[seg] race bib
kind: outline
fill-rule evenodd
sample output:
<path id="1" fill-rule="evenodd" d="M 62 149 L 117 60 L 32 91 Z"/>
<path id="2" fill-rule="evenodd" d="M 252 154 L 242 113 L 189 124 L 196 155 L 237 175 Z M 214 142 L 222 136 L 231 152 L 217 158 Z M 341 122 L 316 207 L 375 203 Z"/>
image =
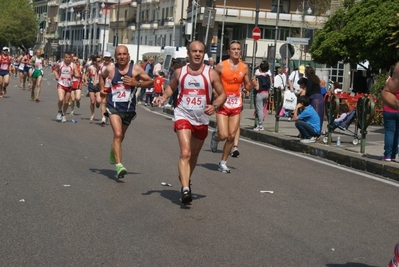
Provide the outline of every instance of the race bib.
<path id="1" fill-rule="evenodd" d="M 115 102 L 127 102 L 130 100 L 130 96 L 131 92 L 130 87 L 126 86 L 123 84 L 117 84 L 119 85 L 115 85 L 112 89 L 112 101 Z"/>
<path id="2" fill-rule="evenodd" d="M 203 110 L 205 107 L 206 102 L 205 95 L 196 95 L 184 94 L 182 98 L 183 106 L 185 109 L 190 110 Z"/>
<path id="3" fill-rule="evenodd" d="M 0 68 L 3 70 L 8 70 L 8 64 L 1 64 Z"/>
<path id="4" fill-rule="evenodd" d="M 60 84 L 65 87 L 71 87 L 71 80 L 66 78 L 60 78 L 59 83 Z"/>
<path id="5" fill-rule="evenodd" d="M 230 94 L 232 95 L 228 95 L 225 103 L 224 104 L 225 107 L 229 109 L 232 109 L 241 107 L 241 98 L 240 96 L 235 94 Z"/>

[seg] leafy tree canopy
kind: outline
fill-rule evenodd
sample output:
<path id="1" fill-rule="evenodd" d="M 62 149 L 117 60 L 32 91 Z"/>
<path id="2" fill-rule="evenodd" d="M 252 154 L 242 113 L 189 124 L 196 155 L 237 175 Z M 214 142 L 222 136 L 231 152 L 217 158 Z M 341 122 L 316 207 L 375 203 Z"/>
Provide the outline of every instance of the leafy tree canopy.
<path id="1" fill-rule="evenodd" d="M 14 0 L 10 1 L 0 0 L 0 8 L 1 12 L 0 19 L 0 44 L 6 46 L 10 45 L 19 47 L 23 46 L 28 47 L 33 47 L 36 40 L 37 30 L 38 28 L 36 20 L 36 15 L 33 9 L 33 7 L 29 0 Z"/>
<path id="2" fill-rule="evenodd" d="M 344 7 L 333 14 L 326 23 L 323 29 L 317 31 L 312 45 L 310 51 L 314 60 L 319 63 L 331 64 L 332 65 L 340 61 L 353 64 L 367 60 L 369 61 L 374 70 L 381 69 L 387 69 L 398 60 L 399 50 L 392 45 L 391 37 L 393 32 L 392 23 L 397 21 L 396 14 L 399 13 L 399 0 L 365 0 L 355 3 L 350 0 L 345 2 Z"/>

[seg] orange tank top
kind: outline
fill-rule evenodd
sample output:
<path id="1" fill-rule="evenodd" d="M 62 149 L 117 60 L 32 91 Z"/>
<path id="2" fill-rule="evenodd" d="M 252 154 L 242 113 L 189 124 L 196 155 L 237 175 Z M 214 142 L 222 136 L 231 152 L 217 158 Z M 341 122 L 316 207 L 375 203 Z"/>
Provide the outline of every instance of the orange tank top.
<path id="1" fill-rule="evenodd" d="M 227 98 L 225 104 L 224 102 L 224 107 L 228 109 L 233 109 L 242 107 L 241 94 L 241 87 L 244 80 L 245 74 L 245 64 L 240 61 L 238 64 L 238 70 L 234 71 L 230 69 L 229 60 L 225 60 L 222 62 L 223 66 L 223 72 L 221 75 L 221 79 Z"/>

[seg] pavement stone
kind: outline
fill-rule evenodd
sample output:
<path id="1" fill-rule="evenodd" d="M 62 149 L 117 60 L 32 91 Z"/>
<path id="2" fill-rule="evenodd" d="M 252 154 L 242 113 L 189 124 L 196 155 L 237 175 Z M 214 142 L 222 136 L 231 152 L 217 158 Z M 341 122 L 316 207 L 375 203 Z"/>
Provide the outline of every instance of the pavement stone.
<path id="1" fill-rule="evenodd" d="M 347 131 L 337 131 L 333 133 L 331 145 L 324 144 L 321 137 L 319 142 L 308 144 L 299 143 L 298 133 L 299 133 L 295 126 L 294 122 L 289 122 L 287 118 L 280 118 L 278 125 L 278 132 L 275 131 L 275 114 L 268 111 L 263 123 L 264 131 L 259 132 L 253 130 L 255 121 L 254 118 L 254 110 L 247 102 L 244 107 L 240 124 L 241 136 L 252 140 L 276 146 L 284 149 L 301 153 L 305 153 L 332 161 L 344 166 L 382 176 L 399 181 L 399 162 L 386 162 L 382 160 L 384 141 L 384 130 L 383 126 L 377 126 L 373 125 L 368 127 L 368 131 L 365 142 L 365 153 L 360 153 L 361 149 L 360 138 L 360 131 L 358 131 L 359 145 L 353 145 L 353 135 Z M 210 122 L 209 126 L 215 128 L 216 124 L 215 114 L 210 117 Z M 164 108 L 159 110 L 171 115 L 173 115 L 173 108 Z M 341 146 L 336 146 L 336 140 L 339 135 L 341 138 Z M 348 128 L 353 132 L 356 130 L 354 124 Z M 322 129 L 326 129 L 327 122 L 325 121 Z"/>

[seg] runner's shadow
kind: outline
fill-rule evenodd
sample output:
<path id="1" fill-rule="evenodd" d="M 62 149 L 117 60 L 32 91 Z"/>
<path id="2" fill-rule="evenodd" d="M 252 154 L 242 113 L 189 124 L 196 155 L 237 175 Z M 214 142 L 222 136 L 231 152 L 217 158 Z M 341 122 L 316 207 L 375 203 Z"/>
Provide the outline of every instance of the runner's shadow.
<path id="1" fill-rule="evenodd" d="M 180 198 L 181 200 L 181 195 L 180 190 L 150 190 L 145 193 L 142 193 L 142 195 L 147 196 L 145 195 L 150 195 L 154 193 L 159 193 L 161 197 L 162 197 L 169 200 L 174 204 L 178 205 L 182 209 L 189 209 L 190 207 L 190 205 L 185 205 L 181 203 Z M 206 197 L 205 195 L 196 194 L 192 194 L 193 201 Z"/>
<path id="2" fill-rule="evenodd" d="M 200 166 L 209 170 L 218 171 L 218 164 L 208 163 L 204 163 L 206 164 L 198 164 L 198 166 Z M 232 170 L 236 169 L 236 168 L 229 166 L 227 167 Z"/>
<path id="3" fill-rule="evenodd" d="M 94 173 L 102 175 L 108 178 L 109 179 L 113 180 L 118 183 L 124 183 L 123 178 L 121 179 L 117 179 L 116 175 L 116 171 L 112 169 L 98 169 L 90 168 L 90 171 Z M 139 174 L 137 173 L 131 172 L 127 172 L 127 173 L 125 176 L 126 179 L 126 175 L 133 174 Z"/>

